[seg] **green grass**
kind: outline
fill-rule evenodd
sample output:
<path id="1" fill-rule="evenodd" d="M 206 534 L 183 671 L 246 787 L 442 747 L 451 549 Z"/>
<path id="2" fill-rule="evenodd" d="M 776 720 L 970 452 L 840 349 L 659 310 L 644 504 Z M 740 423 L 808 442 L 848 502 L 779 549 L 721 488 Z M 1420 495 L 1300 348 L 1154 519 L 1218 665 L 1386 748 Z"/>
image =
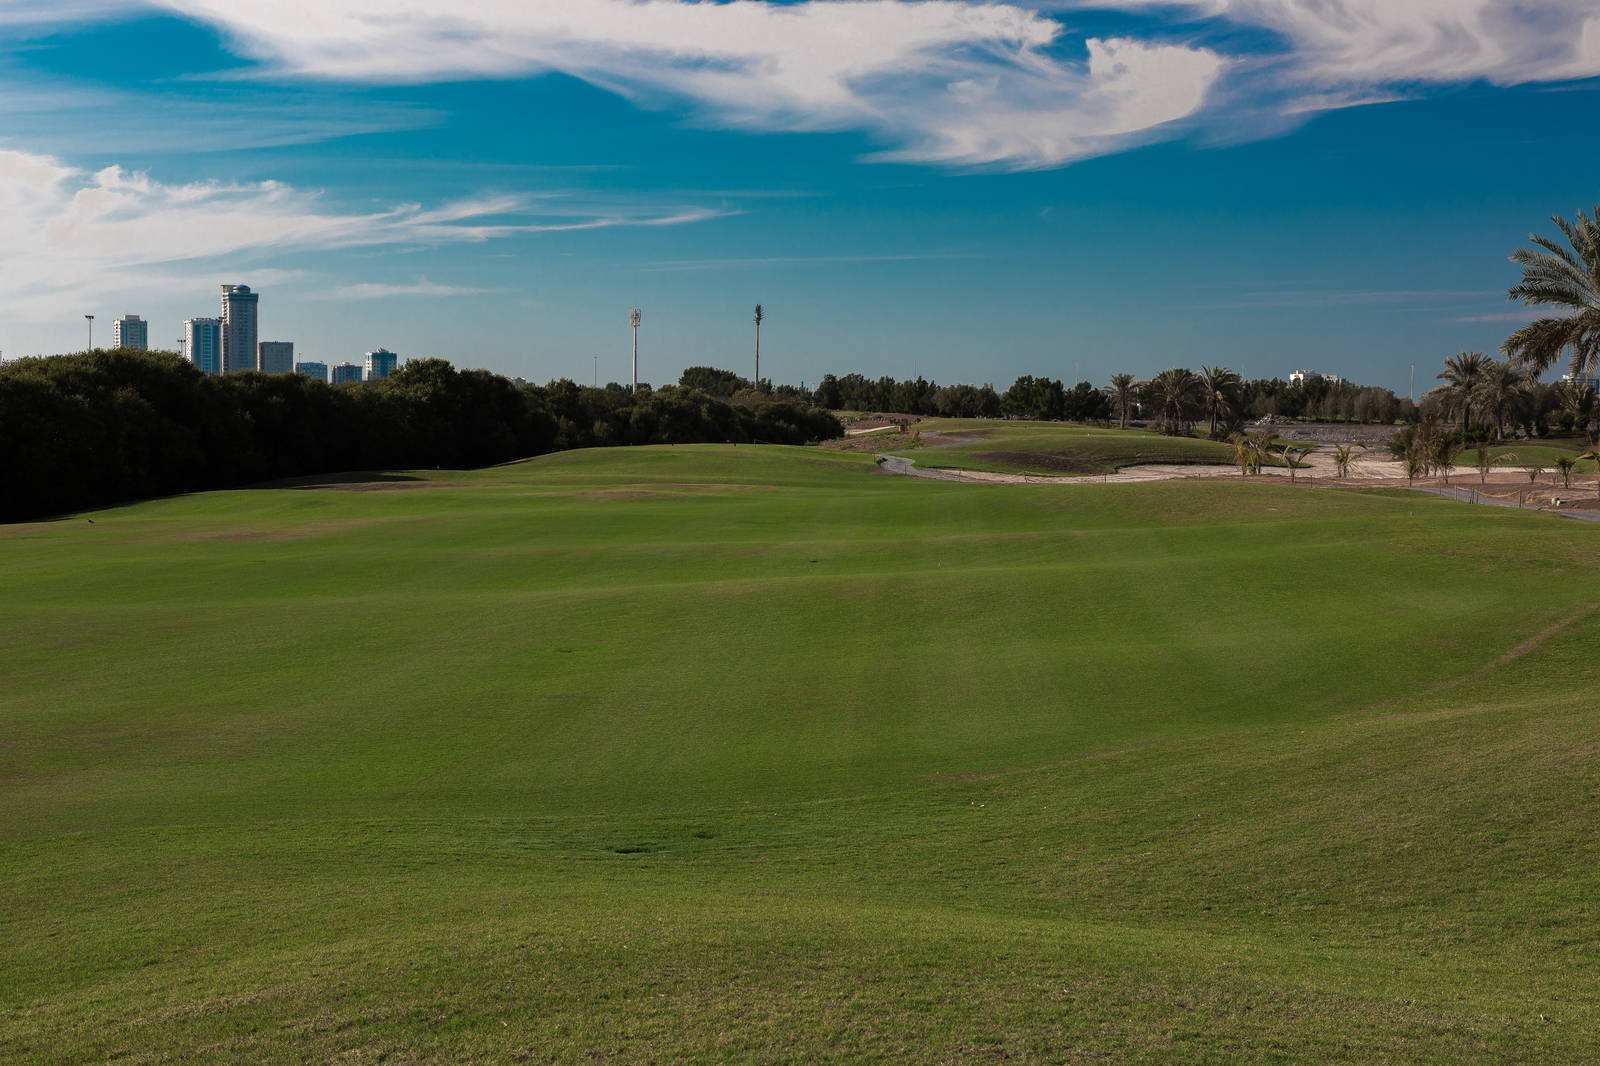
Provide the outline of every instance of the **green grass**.
<path id="1" fill-rule="evenodd" d="M 1176 483 L 1046 492 L 887 477 L 866 458 L 801 449 L 702 446 L 574 452 L 487 471 L 413 474 L 447 486 L 376 492 L 254 490 L 181 497 L 0 530 L 0 924 L 0 1060 L 9 1063 L 360 1063 L 655 1062 L 1582 1063 L 1600 1056 L 1600 937 L 1591 915 L 1599 885 L 1600 729 L 1592 692 L 1600 529 L 1531 512 L 1475 507 L 1399 491 Z"/>
<path id="2" fill-rule="evenodd" d="M 1514 442 L 1509 444 L 1491 446 L 1489 454 L 1497 460 L 1507 456 L 1515 457 L 1506 461 L 1513 466 L 1525 466 L 1538 465 L 1552 470 L 1558 457 L 1574 457 L 1588 451 L 1587 445 L 1580 443 L 1565 444 L 1549 443 Z M 1463 451 L 1458 459 L 1459 464 L 1469 466 L 1476 462 L 1476 448 L 1470 448 Z M 1595 473 L 1596 465 L 1593 460 L 1580 460 L 1573 469 L 1579 473 Z"/>
<path id="3" fill-rule="evenodd" d="M 1190 437 L 1178 437 L 1138 430 L 1105 429 L 1060 423 L 970 419 L 928 419 L 916 426 L 925 435 L 946 433 L 979 434 L 971 443 L 909 452 L 919 466 L 948 469 L 969 469 L 1021 474 L 1078 476 L 1111 473 L 1131 465 L 1155 463 L 1190 463 L 1231 464 L 1234 455 L 1228 444 Z"/>

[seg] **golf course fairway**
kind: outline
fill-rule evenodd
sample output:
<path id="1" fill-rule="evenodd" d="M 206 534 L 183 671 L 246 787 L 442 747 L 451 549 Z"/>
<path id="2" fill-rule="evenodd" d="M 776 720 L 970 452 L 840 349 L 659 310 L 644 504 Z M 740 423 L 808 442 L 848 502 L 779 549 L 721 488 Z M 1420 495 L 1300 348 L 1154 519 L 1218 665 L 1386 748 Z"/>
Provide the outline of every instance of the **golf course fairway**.
<path id="1" fill-rule="evenodd" d="M 1401 490 L 1209 483 L 1044 487 L 955 484 L 886 476 L 866 457 L 805 448 L 702 446 L 579 450 L 483 471 L 394 473 L 157 500 L 0 530 L 0 1055 L 5 1064 L 374 1063 L 1582 1063 L 1600 1060 L 1600 716 L 1595 695 L 1600 528 L 1528 511 L 1470 506 Z"/>

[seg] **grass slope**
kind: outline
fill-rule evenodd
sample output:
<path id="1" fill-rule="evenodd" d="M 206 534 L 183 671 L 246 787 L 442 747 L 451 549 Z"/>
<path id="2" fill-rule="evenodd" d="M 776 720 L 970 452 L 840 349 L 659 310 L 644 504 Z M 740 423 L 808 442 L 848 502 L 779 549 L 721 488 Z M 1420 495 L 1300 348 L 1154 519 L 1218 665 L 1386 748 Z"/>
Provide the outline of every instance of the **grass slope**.
<path id="1" fill-rule="evenodd" d="M 1139 430 L 1106 429 L 1061 423 L 971 419 L 930 419 L 917 426 L 924 434 L 979 434 L 969 443 L 910 453 L 921 466 L 950 469 L 966 469 L 1037 475 L 1089 475 L 1114 472 L 1127 466 L 1154 463 L 1203 463 L 1230 464 L 1233 452 L 1228 444 L 1191 437 L 1177 437 Z"/>
<path id="2" fill-rule="evenodd" d="M 1597 531 L 1581 524 L 1399 492 L 1173 483 L 1055 493 L 890 478 L 862 458 L 802 449 L 700 446 L 567 453 L 490 471 L 417 473 L 377 491 L 251 490 L 164 500 L 0 531 L 4 701 L 0 701 L 0 1061 L 26 1063 L 970 1061 L 1177 1063 L 1584 1062 L 1600 1054 L 1595 899 L 1600 729 L 1590 689 Z"/>

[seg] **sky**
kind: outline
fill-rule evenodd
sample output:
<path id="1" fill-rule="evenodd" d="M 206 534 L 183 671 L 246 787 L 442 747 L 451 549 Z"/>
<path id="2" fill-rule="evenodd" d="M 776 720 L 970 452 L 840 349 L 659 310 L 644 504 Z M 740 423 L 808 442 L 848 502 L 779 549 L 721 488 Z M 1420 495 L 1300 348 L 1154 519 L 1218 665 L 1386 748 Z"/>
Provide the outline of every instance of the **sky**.
<path id="1" fill-rule="evenodd" d="M 1517 275 L 1506 256 L 1559 215 L 1600 204 L 1600 0 L 1184 0 L 687 2 L 683 0 L 0 0 L 0 357 L 81 350 L 92 313 L 99 345 L 124 312 L 150 319 L 152 344 L 176 348 L 183 318 L 217 314 L 219 283 L 248 283 L 260 292 L 261 339 L 294 340 L 299 358 L 339 364 L 377 347 L 535 379 L 628 380 L 628 308 L 641 307 L 640 379 L 664 384 L 697 363 L 751 373 L 753 304 L 763 303 L 762 374 L 796 384 L 847 372 L 1006 384 L 1022 373 L 1102 383 L 1113 373 L 1223 364 L 1257 378 L 1309 367 L 1398 391 L 1427 388 L 1445 355 L 1496 347 L 1529 313 L 1504 297 Z"/>

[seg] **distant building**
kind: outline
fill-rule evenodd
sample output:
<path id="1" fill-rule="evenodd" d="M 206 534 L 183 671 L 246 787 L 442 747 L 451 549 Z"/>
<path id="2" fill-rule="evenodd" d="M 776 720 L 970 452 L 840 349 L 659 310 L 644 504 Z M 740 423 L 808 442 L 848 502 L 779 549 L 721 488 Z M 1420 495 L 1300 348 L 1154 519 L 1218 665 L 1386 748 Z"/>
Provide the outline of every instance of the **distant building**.
<path id="1" fill-rule="evenodd" d="M 224 374 L 256 369 L 257 329 L 259 294 L 252 291 L 248 285 L 222 284 L 221 291 L 222 366 Z"/>
<path id="2" fill-rule="evenodd" d="M 1315 370 L 1303 369 L 1291 372 L 1288 379 L 1290 385 L 1302 385 L 1311 380 L 1321 380 L 1331 384 L 1338 384 L 1342 382 L 1342 378 L 1336 375 L 1324 373 Z"/>
<path id="3" fill-rule="evenodd" d="M 1562 383 L 1573 382 L 1582 385 L 1587 385 L 1600 391 L 1600 376 L 1584 375 L 1577 375 L 1569 372 L 1562 375 L 1561 380 Z"/>
<path id="4" fill-rule="evenodd" d="M 366 353 L 364 371 L 366 380 L 377 380 L 388 378 L 396 368 L 399 356 L 395 353 L 382 348 Z"/>
<path id="5" fill-rule="evenodd" d="M 221 321 L 216 318 L 192 318 L 183 322 L 184 353 L 189 362 L 202 373 L 216 375 L 222 373 L 221 350 Z"/>
<path id="6" fill-rule="evenodd" d="M 361 382 L 363 367 L 357 364 L 347 362 L 331 367 L 331 383 L 335 385 L 353 382 Z"/>
<path id="7" fill-rule="evenodd" d="M 294 367 L 294 343 L 286 341 L 260 341 L 257 345 L 256 369 L 264 373 L 273 374 L 286 374 L 292 372 Z"/>
<path id="8" fill-rule="evenodd" d="M 148 349 L 148 324 L 137 315 L 127 314 L 113 322 L 113 348 L 131 348 L 143 350 Z"/>
<path id="9" fill-rule="evenodd" d="M 307 361 L 294 363 L 295 372 L 325 383 L 329 382 L 329 369 L 327 363 Z"/>

